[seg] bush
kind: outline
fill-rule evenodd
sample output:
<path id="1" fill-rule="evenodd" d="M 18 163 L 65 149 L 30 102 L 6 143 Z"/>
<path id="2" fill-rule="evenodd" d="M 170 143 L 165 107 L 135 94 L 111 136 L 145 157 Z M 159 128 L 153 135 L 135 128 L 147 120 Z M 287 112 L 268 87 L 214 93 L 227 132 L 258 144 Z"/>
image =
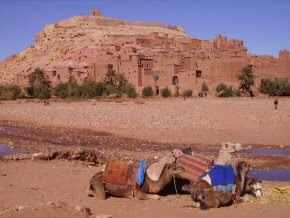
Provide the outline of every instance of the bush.
<path id="1" fill-rule="evenodd" d="M 29 86 L 25 88 L 26 91 L 29 96 L 34 97 L 41 99 L 47 99 L 51 97 L 51 90 L 50 81 L 46 78 L 42 69 L 38 68 L 36 68 L 34 72 L 30 75 L 29 80 Z"/>
<path id="2" fill-rule="evenodd" d="M 55 88 L 55 95 L 63 99 L 68 98 L 76 99 L 83 98 L 85 99 L 99 97 L 103 96 L 107 96 L 111 97 L 118 98 L 122 96 L 122 94 L 126 94 L 129 98 L 135 98 L 137 95 L 135 88 L 132 84 L 128 83 L 127 80 L 117 80 L 116 84 L 106 82 L 107 85 L 105 86 L 104 82 L 98 82 L 91 80 L 85 80 L 83 84 L 82 85 L 78 85 L 76 81 L 73 77 L 70 77 L 69 81 L 65 83 L 59 83 Z"/>
<path id="3" fill-rule="evenodd" d="M 228 87 L 227 85 L 223 83 L 219 83 L 216 88 L 216 92 L 218 97 L 234 97 L 234 96 L 236 97 L 241 96 L 241 93 L 239 89 L 232 88 L 232 86 Z"/>
<path id="4" fill-rule="evenodd" d="M 55 95 L 59 97 L 64 99 L 67 98 L 78 99 L 82 97 L 83 87 L 78 85 L 76 81 L 73 77 L 70 77 L 68 82 L 64 83 L 59 83 L 55 88 Z"/>
<path id="5" fill-rule="evenodd" d="M 57 96 L 63 99 L 67 98 L 69 96 L 68 87 L 67 83 L 59 83 L 55 88 L 55 96 Z"/>
<path id="6" fill-rule="evenodd" d="M 97 82 L 90 80 L 86 80 L 81 87 L 82 92 L 81 97 L 86 99 L 89 98 L 93 98 L 102 96 L 104 91 L 104 86 L 102 82 Z"/>
<path id="7" fill-rule="evenodd" d="M 172 94 L 171 90 L 167 87 L 165 87 L 165 88 L 161 90 L 161 96 L 165 98 L 173 96 L 172 95 Z"/>
<path id="8" fill-rule="evenodd" d="M 238 89 L 233 89 L 232 91 L 232 95 L 236 97 L 240 97 L 241 95 L 241 91 Z"/>
<path id="9" fill-rule="evenodd" d="M 192 97 L 193 91 L 190 89 L 186 90 L 185 89 L 182 93 L 182 96 L 185 97 Z"/>
<path id="10" fill-rule="evenodd" d="M 153 96 L 153 90 L 151 86 L 146 86 L 148 87 L 144 87 L 142 91 L 142 96 L 146 97 L 150 97 Z"/>
<path id="11" fill-rule="evenodd" d="M 0 85 L 0 100 L 14 100 L 20 98 L 21 90 L 19 87 L 20 86 L 14 85 Z"/>
<path id="12" fill-rule="evenodd" d="M 274 95 L 275 96 L 290 96 L 290 85 L 288 81 L 284 80 L 273 80 L 273 81 L 269 79 L 263 79 L 259 87 L 259 91 L 264 94 Z"/>
<path id="13" fill-rule="evenodd" d="M 129 85 L 128 83 L 125 89 L 125 93 L 126 93 L 128 98 L 136 98 L 137 96 L 137 94 L 135 88 L 133 84 L 129 83 Z"/>
<path id="14" fill-rule="evenodd" d="M 218 93 L 223 92 L 227 89 L 227 85 L 223 83 L 219 83 L 216 88 L 216 92 Z"/>

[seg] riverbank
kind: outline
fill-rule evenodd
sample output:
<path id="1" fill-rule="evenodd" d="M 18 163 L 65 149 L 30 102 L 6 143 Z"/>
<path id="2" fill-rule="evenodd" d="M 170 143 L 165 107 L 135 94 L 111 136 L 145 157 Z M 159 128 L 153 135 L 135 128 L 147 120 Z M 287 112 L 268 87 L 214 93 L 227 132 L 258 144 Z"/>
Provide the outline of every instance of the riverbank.
<path id="1" fill-rule="evenodd" d="M 164 143 L 192 143 L 219 144 L 225 141 L 236 141 L 245 144 L 278 145 L 290 145 L 290 99 L 287 98 L 279 100 L 278 110 L 274 110 L 273 99 L 237 98 L 207 98 L 191 98 L 184 100 L 181 98 L 171 99 L 119 100 L 111 101 L 91 100 L 76 102 L 51 102 L 51 106 L 46 106 L 41 102 L 29 100 L 22 100 L 10 102 L 6 102 L 2 101 L 0 105 L 0 120 L 11 120 L 23 122 L 28 122 L 39 125 L 57 127 L 55 126 L 108 132 L 120 136 Z"/>

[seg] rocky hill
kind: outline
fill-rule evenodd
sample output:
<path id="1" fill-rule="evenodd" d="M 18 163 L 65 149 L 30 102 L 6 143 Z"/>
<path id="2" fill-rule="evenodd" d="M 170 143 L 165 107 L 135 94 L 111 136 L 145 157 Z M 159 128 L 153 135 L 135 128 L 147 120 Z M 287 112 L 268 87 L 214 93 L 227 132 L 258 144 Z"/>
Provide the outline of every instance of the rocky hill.
<path id="1" fill-rule="evenodd" d="M 92 11 L 90 16 L 79 16 L 73 17 L 67 20 L 62 20 L 54 24 L 47 25 L 44 30 L 35 36 L 35 43 L 20 53 L 10 56 L 0 63 L 0 83 L 9 83 L 14 82 L 16 74 L 27 74 L 38 67 L 45 69 L 53 69 L 57 67 L 72 67 L 85 66 L 96 61 L 96 56 L 101 47 L 118 43 L 118 39 L 126 39 L 130 42 L 130 36 L 134 36 L 138 35 L 147 36 L 153 33 L 166 34 L 170 37 L 187 37 L 182 28 L 173 26 L 166 27 L 163 23 L 126 22 L 101 16 L 98 11 Z M 126 45 L 126 42 L 121 43 Z"/>
<path id="2" fill-rule="evenodd" d="M 257 84 L 264 78 L 271 78 L 290 79 L 290 54 L 288 50 L 280 51 L 280 57 L 250 55 L 242 40 L 231 39 L 217 34 L 214 40 L 202 40 L 186 35 L 182 27 L 172 26 L 161 23 L 129 22 L 103 17 L 100 12 L 93 10 L 90 16 L 78 16 L 52 24 L 46 26 L 43 31 L 35 36 L 35 44 L 23 51 L 0 62 L 0 83 L 15 83 L 22 87 L 26 85 L 28 76 L 37 68 L 42 68 L 54 86 L 61 82 L 66 82 L 71 75 L 80 83 L 89 78 L 99 81 L 111 69 L 123 74 L 140 92 L 144 86 L 153 85 L 156 89 L 168 86 L 174 90 L 178 87 L 182 90 L 189 89 L 200 90 L 201 84 L 205 82 L 214 88 L 221 81 L 237 87 L 237 74 L 244 65 L 251 64 L 254 68 Z M 154 80 L 158 75 L 158 81 Z"/>

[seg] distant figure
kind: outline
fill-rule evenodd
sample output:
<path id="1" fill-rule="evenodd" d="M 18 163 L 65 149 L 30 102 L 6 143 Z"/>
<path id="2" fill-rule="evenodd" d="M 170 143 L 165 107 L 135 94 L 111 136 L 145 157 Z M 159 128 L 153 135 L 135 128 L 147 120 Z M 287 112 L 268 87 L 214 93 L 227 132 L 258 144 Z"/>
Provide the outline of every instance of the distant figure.
<path id="1" fill-rule="evenodd" d="M 44 101 L 44 105 L 47 106 L 51 105 L 50 104 L 50 99 L 45 99 Z"/>
<path id="2" fill-rule="evenodd" d="M 207 97 L 207 93 L 206 91 L 204 95 L 205 97 L 206 99 Z"/>
<path id="3" fill-rule="evenodd" d="M 276 98 L 274 102 L 275 110 L 277 110 L 278 104 L 278 98 Z"/>

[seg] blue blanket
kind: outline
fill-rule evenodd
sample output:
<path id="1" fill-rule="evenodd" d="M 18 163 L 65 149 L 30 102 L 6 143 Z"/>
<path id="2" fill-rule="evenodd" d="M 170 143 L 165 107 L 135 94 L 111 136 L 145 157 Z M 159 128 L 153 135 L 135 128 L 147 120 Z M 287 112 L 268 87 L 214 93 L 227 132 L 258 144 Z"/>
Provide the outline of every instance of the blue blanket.
<path id="1" fill-rule="evenodd" d="M 138 175 L 136 179 L 136 182 L 140 187 L 143 186 L 145 177 L 145 173 L 146 167 L 144 160 L 141 160 L 140 163 L 138 170 Z"/>
<path id="2" fill-rule="evenodd" d="M 211 179 L 212 185 L 213 186 L 218 186 L 222 185 L 235 184 L 236 177 L 234 171 L 234 169 L 232 165 L 214 165 L 214 168 L 209 172 L 208 173 Z"/>

